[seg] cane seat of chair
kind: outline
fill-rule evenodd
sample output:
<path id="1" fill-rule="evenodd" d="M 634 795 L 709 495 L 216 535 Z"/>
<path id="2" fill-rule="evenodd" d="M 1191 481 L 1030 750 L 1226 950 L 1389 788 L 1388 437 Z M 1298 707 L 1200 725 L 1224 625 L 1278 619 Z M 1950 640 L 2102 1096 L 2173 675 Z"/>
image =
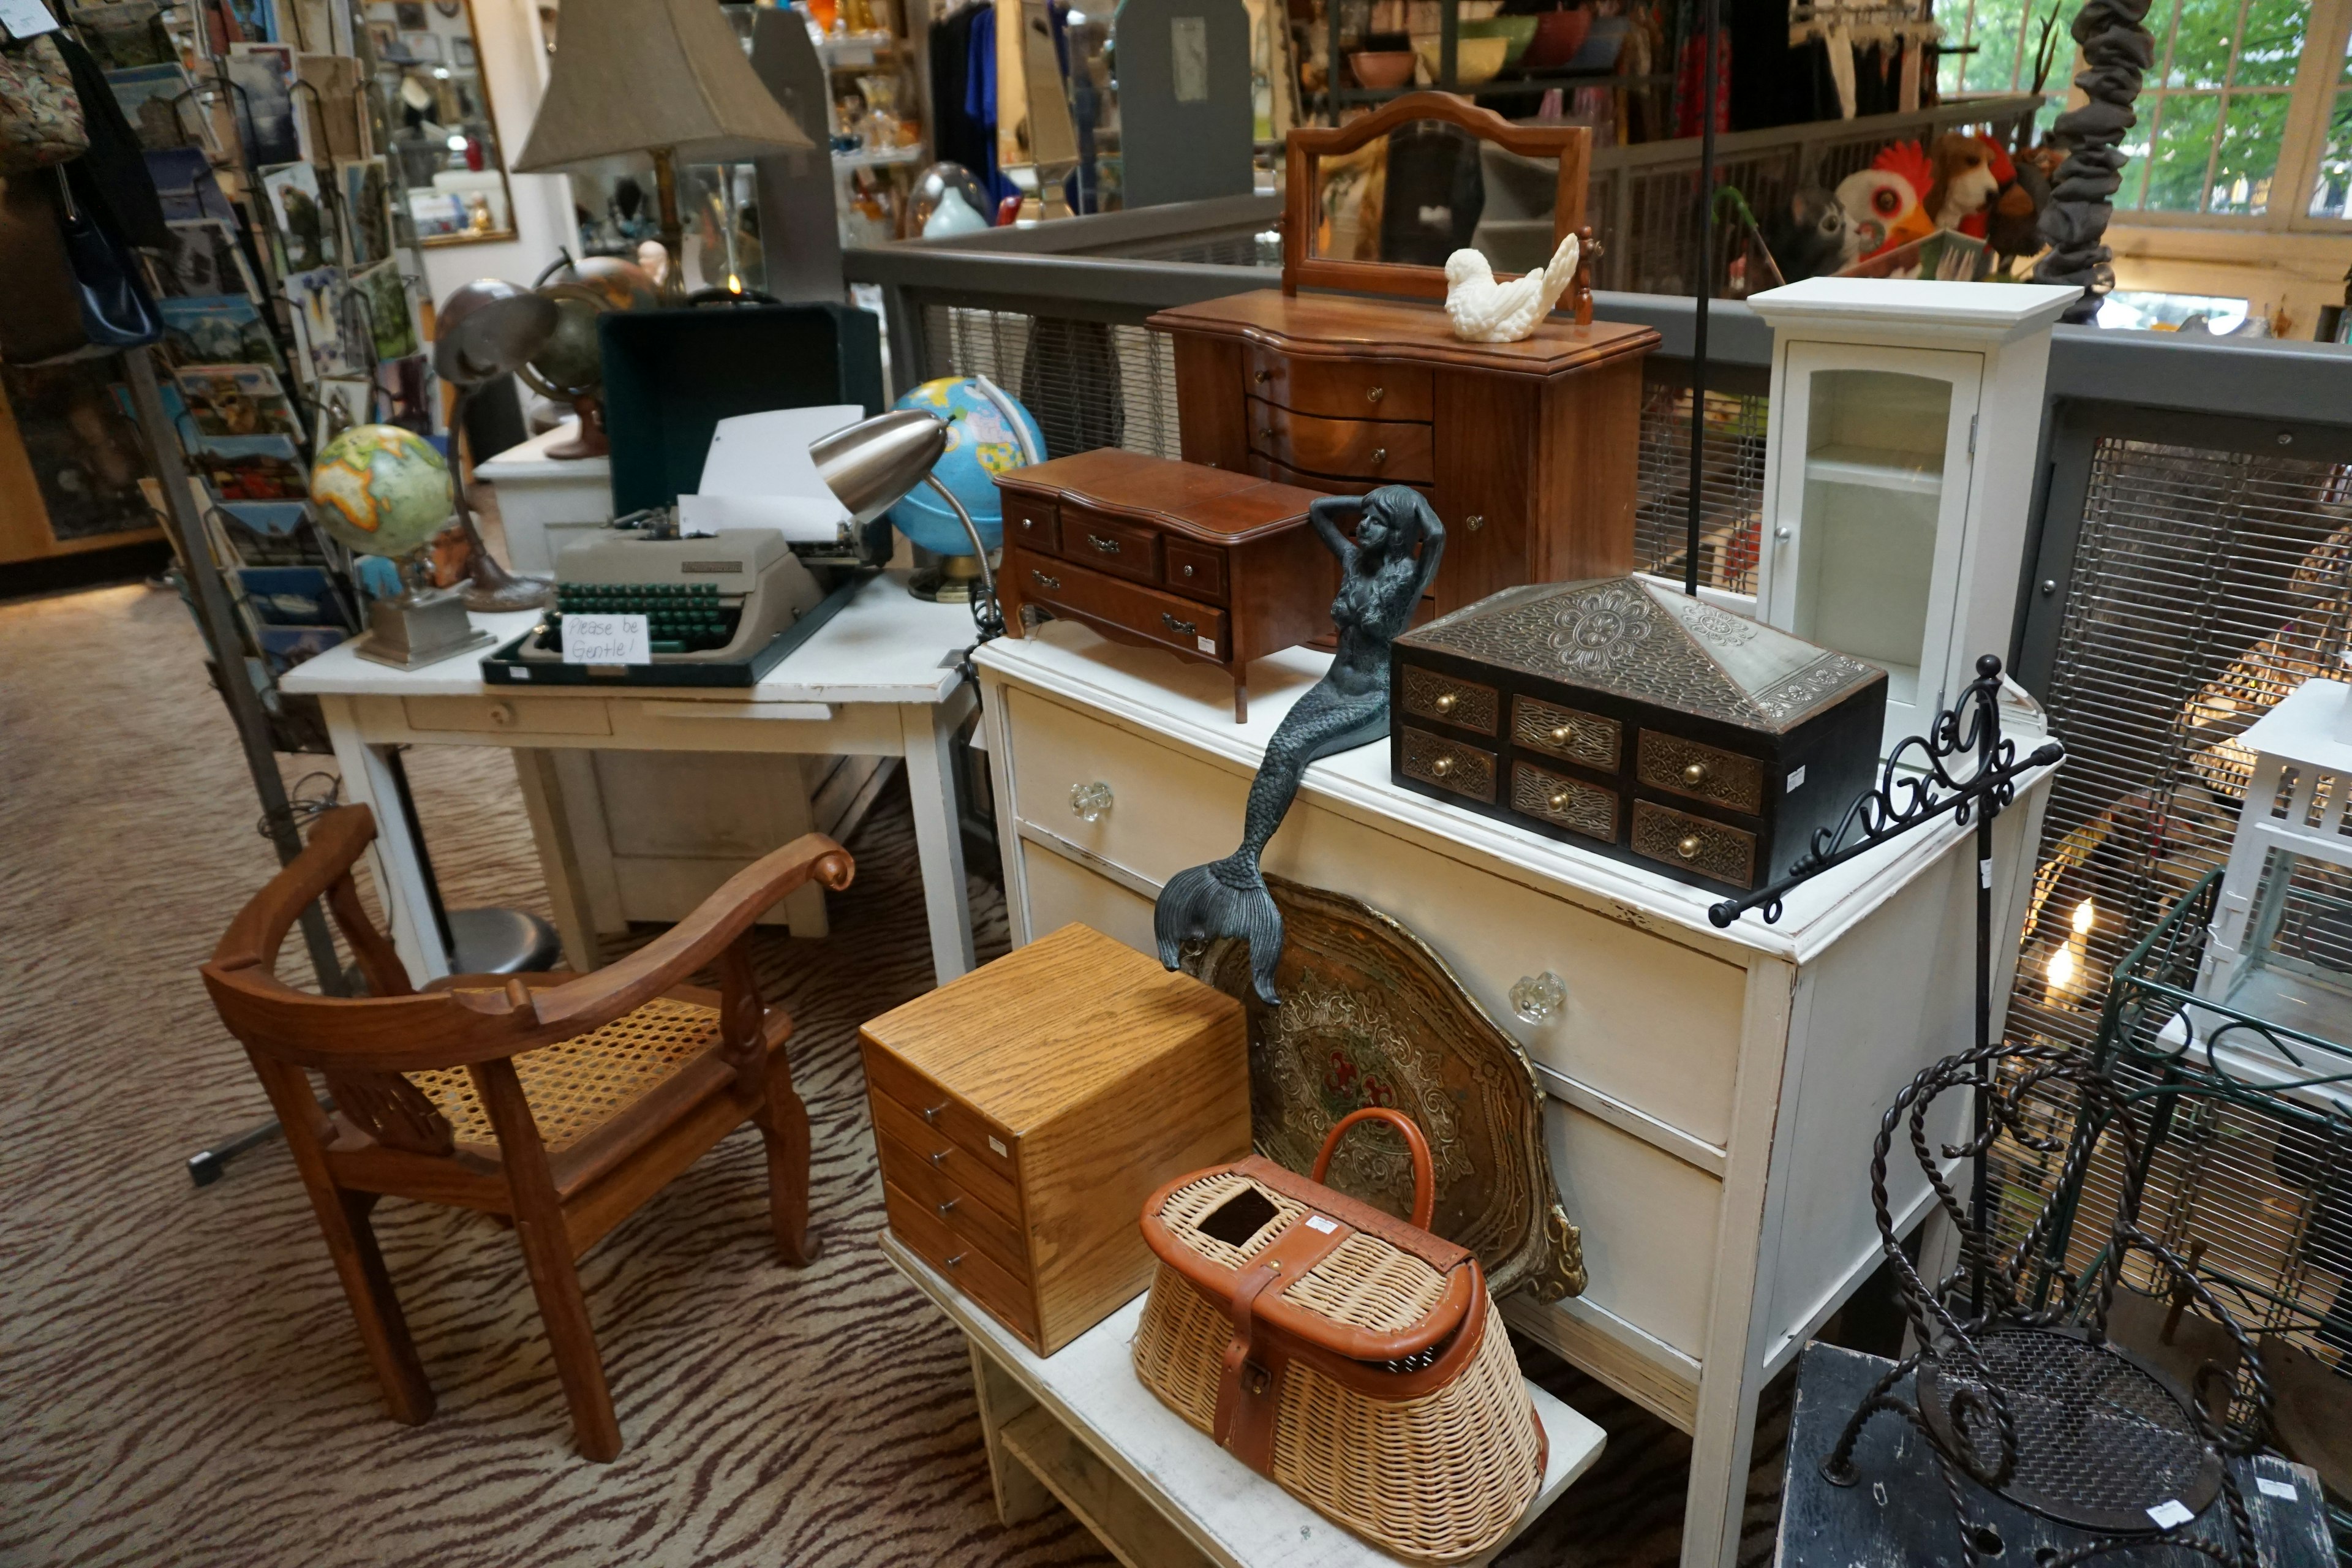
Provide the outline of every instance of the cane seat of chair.
<path id="1" fill-rule="evenodd" d="M 548 1154 L 563 1155 L 657 1090 L 700 1099 L 733 1077 L 733 1069 L 711 1054 L 722 1030 L 717 994 L 678 986 L 588 1034 L 514 1057 L 515 1070 Z M 491 1118 L 465 1067 L 405 1073 L 448 1123 L 457 1145 L 496 1155 L 497 1142 Z M 780 1015 L 771 1015 L 769 1049 L 780 1048 L 789 1032 Z M 460 984 L 434 987 L 458 993 L 496 993 L 499 988 Z"/>
<path id="2" fill-rule="evenodd" d="M 617 1456 L 622 1442 L 578 1279 L 577 1258 L 746 1121 L 757 1125 L 765 1147 L 773 1242 L 783 1262 L 804 1261 L 808 1194 L 809 1121 L 789 1077 L 787 1014 L 761 1001 L 748 946 L 756 917 L 813 878 L 838 890 L 855 873 L 850 857 L 831 840 L 812 833 L 741 870 L 668 932 L 592 974 L 456 975 L 416 992 L 390 942 L 366 921 L 351 871 L 376 831 L 365 806 L 322 814 L 305 849 L 241 910 L 202 973 L 222 1019 L 243 1044 L 278 1113 L 392 1415 L 413 1425 L 429 1418 L 434 1402 L 369 1219 L 383 1194 L 457 1205 L 512 1218 L 583 1454 L 599 1461 Z M 321 897 L 350 943 L 372 994 L 359 998 L 312 996 L 276 978 L 275 961 L 291 924 Z M 332 1114 L 316 1100 L 304 1068 L 319 1070 L 333 1098 Z M 684 984 L 705 968 L 717 972 L 717 991 Z"/>

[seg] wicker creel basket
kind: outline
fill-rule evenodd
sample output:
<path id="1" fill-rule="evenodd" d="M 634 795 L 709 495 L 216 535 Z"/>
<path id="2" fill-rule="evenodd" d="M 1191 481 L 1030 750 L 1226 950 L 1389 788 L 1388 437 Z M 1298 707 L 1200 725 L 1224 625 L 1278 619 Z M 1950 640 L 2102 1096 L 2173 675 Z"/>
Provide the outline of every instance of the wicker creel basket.
<path id="1" fill-rule="evenodd" d="M 1542 1483 L 1547 1442 L 1475 1257 L 1427 1231 L 1435 1193 L 1431 1155 L 1419 1128 L 1402 1113 L 1375 1107 L 1348 1115 L 1327 1136 L 1310 1181 L 1259 1156 L 1195 1173 L 1161 1188 L 1145 1205 L 1141 1229 L 1160 1263 L 1133 1348 L 1138 1377 L 1180 1415 L 1318 1511 L 1394 1555 L 1441 1564 L 1478 1557 L 1507 1537 Z M 1341 1136 L 1368 1118 L 1387 1121 L 1403 1135 L 1414 1163 L 1414 1213 L 1410 1225 L 1319 1184 Z"/>

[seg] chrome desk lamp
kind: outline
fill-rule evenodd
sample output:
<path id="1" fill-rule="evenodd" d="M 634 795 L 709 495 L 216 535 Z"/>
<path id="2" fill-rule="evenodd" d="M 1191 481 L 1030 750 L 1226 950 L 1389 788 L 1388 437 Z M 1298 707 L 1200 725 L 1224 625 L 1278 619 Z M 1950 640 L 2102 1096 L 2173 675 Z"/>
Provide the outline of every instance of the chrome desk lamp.
<path id="1" fill-rule="evenodd" d="M 958 518 L 972 546 L 982 577 L 981 590 L 970 601 L 981 641 L 988 641 L 1004 631 L 993 574 L 981 532 L 964 505 L 931 472 L 947 447 L 948 423 L 921 409 L 898 409 L 868 418 L 814 442 L 809 450 L 820 476 L 852 515 L 854 528 L 861 528 L 879 518 L 919 484 L 928 484 Z"/>
<path id="2" fill-rule="evenodd" d="M 552 602 L 553 586 L 544 580 L 516 576 L 489 553 L 476 525 L 464 476 L 465 415 L 478 388 L 522 366 L 546 345 L 561 323 L 561 310 L 554 301 L 520 285 L 487 278 L 459 287 L 440 305 L 432 355 L 436 374 L 460 389 L 450 417 L 451 470 L 458 517 L 472 548 L 464 601 L 469 611 L 498 612 L 540 608 Z"/>

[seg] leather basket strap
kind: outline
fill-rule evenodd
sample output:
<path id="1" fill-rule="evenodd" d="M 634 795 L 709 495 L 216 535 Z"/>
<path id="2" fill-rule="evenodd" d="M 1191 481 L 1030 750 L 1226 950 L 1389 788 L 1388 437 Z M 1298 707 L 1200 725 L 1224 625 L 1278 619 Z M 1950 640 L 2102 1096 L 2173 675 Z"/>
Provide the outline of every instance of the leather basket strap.
<path id="1" fill-rule="evenodd" d="M 1234 1164 L 1231 1169 L 1291 1198 L 1340 1220 L 1426 1262 L 1440 1274 L 1448 1273 L 1475 1256 L 1469 1250 L 1378 1208 L 1324 1185 L 1263 1157 L 1253 1155 Z"/>
<path id="2" fill-rule="evenodd" d="M 1253 1468 L 1270 1475 L 1276 1415 L 1279 1406 L 1282 1375 L 1287 1362 L 1286 1334 L 1263 1334 L 1256 1309 L 1260 1297 L 1270 1290 L 1276 1294 L 1324 1259 L 1352 1233 L 1346 1226 L 1325 1220 L 1319 1226 L 1302 1219 L 1289 1226 L 1235 1276 L 1232 1296 L 1223 1304 L 1234 1330 L 1223 1356 L 1212 1436 Z"/>

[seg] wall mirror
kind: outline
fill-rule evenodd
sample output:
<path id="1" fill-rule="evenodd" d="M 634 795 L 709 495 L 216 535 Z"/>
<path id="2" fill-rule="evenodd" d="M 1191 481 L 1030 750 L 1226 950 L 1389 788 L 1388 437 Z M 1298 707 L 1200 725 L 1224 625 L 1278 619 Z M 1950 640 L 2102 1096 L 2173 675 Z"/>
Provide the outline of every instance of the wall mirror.
<path id="1" fill-rule="evenodd" d="M 1580 125 L 1518 126 L 1451 94 L 1411 93 L 1341 127 L 1294 129 L 1287 141 L 1284 286 L 1287 292 L 1305 286 L 1436 298 L 1444 295 L 1444 261 L 1455 248 L 1478 248 L 1500 276 L 1536 269 L 1548 261 L 1561 237 L 1583 226 L 1591 132 Z"/>
<path id="2" fill-rule="evenodd" d="M 510 240 L 516 237 L 511 196 L 469 0 L 365 0 L 363 17 L 390 129 L 389 156 L 397 160 L 417 238 L 425 246 L 440 246 Z"/>

